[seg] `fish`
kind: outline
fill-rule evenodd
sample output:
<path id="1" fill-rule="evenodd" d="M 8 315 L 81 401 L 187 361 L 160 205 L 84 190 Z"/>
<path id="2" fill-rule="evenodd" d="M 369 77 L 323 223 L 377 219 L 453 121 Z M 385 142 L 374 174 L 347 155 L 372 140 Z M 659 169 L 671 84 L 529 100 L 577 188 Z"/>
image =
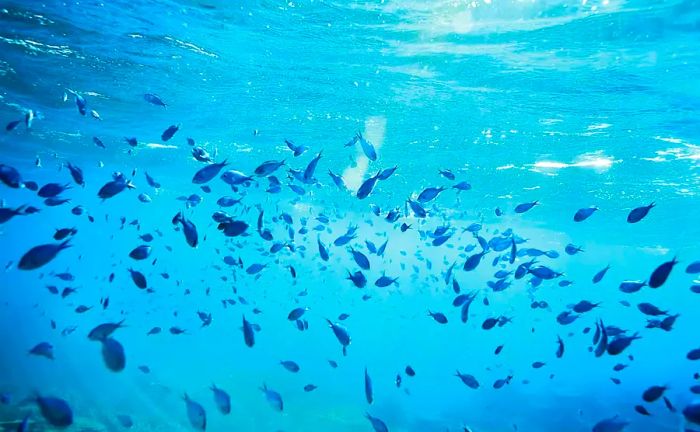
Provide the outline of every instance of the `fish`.
<path id="1" fill-rule="evenodd" d="M 180 125 L 172 125 L 165 129 L 161 135 L 161 139 L 164 143 L 168 141 L 179 131 Z"/>
<path id="2" fill-rule="evenodd" d="M 365 366 L 364 375 L 364 386 L 365 396 L 367 403 L 371 405 L 373 402 L 373 390 L 371 377 L 369 376 L 367 368 Z"/>
<path id="3" fill-rule="evenodd" d="M 135 185 L 126 179 L 124 175 L 118 172 L 113 174 L 113 179 L 102 186 L 98 192 L 98 196 L 104 200 L 111 198 L 115 196 L 120 193 L 126 189 L 135 189 Z"/>
<path id="4" fill-rule="evenodd" d="M 287 146 L 293 153 L 294 157 L 297 157 L 302 155 L 309 148 L 302 145 L 296 145 L 291 141 L 290 141 L 286 139 L 284 141 Z"/>
<path id="5" fill-rule="evenodd" d="M 352 274 L 349 270 L 347 279 L 352 281 L 354 285 L 358 288 L 363 288 L 366 286 L 367 280 L 363 273 L 361 271 L 357 271 L 353 273 Z"/>
<path id="6" fill-rule="evenodd" d="M 146 289 L 147 287 L 147 281 L 144 275 L 140 272 L 129 268 L 128 270 L 130 274 L 132 280 L 137 287 L 141 289 Z"/>
<path id="7" fill-rule="evenodd" d="M 358 132 L 356 139 L 360 142 L 363 152 L 367 158 L 371 161 L 377 161 L 377 154 L 375 148 L 372 143 L 368 141 L 363 137 L 361 133 Z"/>
<path id="8" fill-rule="evenodd" d="M 283 400 L 280 393 L 269 388 L 264 384 L 261 389 L 268 403 L 273 409 L 277 411 L 282 412 L 284 407 Z"/>
<path id="9" fill-rule="evenodd" d="M 135 248 L 129 253 L 129 257 L 135 260 L 142 260 L 146 259 L 151 255 L 152 247 L 148 245 L 140 245 Z"/>
<path id="10" fill-rule="evenodd" d="M 251 348 L 255 345 L 255 338 L 253 329 L 251 324 L 245 318 L 243 315 L 242 322 L 242 329 L 244 337 L 244 341 L 246 345 Z"/>
<path id="11" fill-rule="evenodd" d="M 643 392 L 642 397 L 643 400 L 648 403 L 652 403 L 661 398 L 668 387 L 662 386 L 657 386 L 655 385 L 648 388 Z"/>
<path id="12" fill-rule="evenodd" d="M 616 337 L 609 343 L 607 347 L 607 351 L 609 355 L 618 355 L 628 348 L 633 341 L 642 338 L 635 333 L 633 336 L 627 336 L 621 335 Z"/>
<path id="13" fill-rule="evenodd" d="M 29 354 L 47 358 L 47 359 L 54 360 L 53 345 L 47 342 L 41 342 L 36 345 L 31 349 L 29 350 Z"/>
<path id="14" fill-rule="evenodd" d="M 442 192 L 447 188 L 444 187 L 430 187 L 425 189 L 418 195 L 417 200 L 419 203 L 424 204 L 429 202 L 435 199 Z"/>
<path id="15" fill-rule="evenodd" d="M 653 202 L 648 205 L 635 208 L 631 210 L 627 217 L 627 222 L 633 224 L 639 222 L 646 217 L 650 210 L 655 207 L 655 203 Z"/>
<path id="16" fill-rule="evenodd" d="M 573 220 L 576 222 L 580 222 L 584 221 L 590 217 L 593 213 L 599 210 L 598 207 L 594 207 L 583 208 L 579 209 L 574 215 Z"/>
<path id="17" fill-rule="evenodd" d="M 116 416 L 116 417 L 118 421 L 121 426 L 127 429 L 133 427 L 134 423 L 132 419 L 129 415 L 121 414 L 120 414 Z"/>
<path id="18" fill-rule="evenodd" d="M 646 315 L 654 316 L 669 315 L 667 311 L 660 310 L 657 306 L 647 302 L 643 302 L 638 304 L 639 311 Z"/>
<path id="19" fill-rule="evenodd" d="M 336 186 L 338 188 L 342 191 L 348 190 L 342 177 L 340 175 L 333 173 L 329 168 L 328 173 L 331 178 Z"/>
<path id="20" fill-rule="evenodd" d="M 670 261 L 668 261 L 658 266 L 652 273 L 649 279 L 649 288 L 659 288 L 665 283 L 674 267 L 678 262 L 675 257 Z"/>
<path id="21" fill-rule="evenodd" d="M 381 275 L 375 282 L 375 286 L 380 287 L 380 288 L 387 287 L 393 284 L 397 283 L 398 277 L 394 278 L 385 275 Z"/>
<path id="22" fill-rule="evenodd" d="M 376 417 L 372 416 L 368 413 L 365 413 L 365 416 L 370 423 L 375 432 L 389 432 L 389 430 L 384 421 Z"/>
<path id="23" fill-rule="evenodd" d="M 114 372 L 120 372 L 124 370 L 126 363 L 126 359 L 123 346 L 113 338 L 108 337 L 101 341 L 102 345 L 102 357 L 107 368 Z"/>
<path id="24" fill-rule="evenodd" d="M 70 239 L 62 242 L 63 243 L 44 244 L 33 247 L 22 256 L 18 264 L 18 269 L 23 270 L 34 270 L 42 267 L 50 262 L 62 251 L 73 246 L 69 244 Z"/>
<path id="25" fill-rule="evenodd" d="M 334 323 L 328 319 L 326 320 L 332 330 L 338 341 L 341 344 L 342 348 L 343 355 L 347 355 L 347 348 L 351 343 L 351 338 L 346 328 L 338 323 Z"/>
<path id="26" fill-rule="evenodd" d="M 279 161 L 269 160 L 271 161 L 266 161 L 262 163 L 262 164 L 255 168 L 254 172 L 257 176 L 262 177 L 267 177 L 278 169 L 282 166 L 286 164 L 286 160 Z"/>
<path id="27" fill-rule="evenodd" d="M 515 213 L 520 214 L 524 213 L 531 209 L 535 206 L 539 204 L 539 202 L 538 201 L 534 201 L 532 202 L 528 202 L 519 204 L 514 208 Z"/>
<path id="28" fill-rule="evenodd" d="M 22 181 L 22 177 L 19 171 L 13 167 L 5 164 L 0 164 L 0 181 L 7 186 L 14 189 L 17 189 L 21 187 L 23 183 Z"/>
<path id="29" fill-rule="evenodd" d="M 370 177 L 361 184 L 356 193 L 356 197 L 361 200 L 367 198 L 372 192 L 379 178 L 381 171 L 374 175 Z"/>
<path id="30" fill-rule="evenodd" d="M 592 279 L 592 282 L 595 284 L 599 283 L 603 278 L 606 274 L 610 268 L 610 264 L 604 268 L 596 273 Z"/>
<path id="31" fill-rule="evenodd" d="M 183 216 L 182 212 L 178 212 L 172 219 L 172 223 L 175 224 L 180 223 L 186 240 L 187 244 L 193 248 L 197 247 L 199 242 L 198 238 L 198 234 L 196 226 L 192 222 L 188 220 Z"/>
<path id="32" fill-rule="evenodd" d="M 143 95 L 144 100 L 149 103 L 154 105 L 164 107 L 162 108 L 167 108 L 166 104 L 163 101 L 158 95 L 150 93 L 147 93 Z"/>
<path id="33" fill-rule="evenodd" d="M 479 382 L 478 381 L 473 375 L 469 374 L 464 374 L 457 370 L 455 376 L 456 376 L 468 387 L 475 390 L 479 388 L 480 386 Z"/>
<path id="34" fill-rule="evenodd" d="M 242 221 L 229 220 L 229 221 L 219 223 L 218 228 L 225 236 L 230 237 L 236 237 L 244 234 L 250 225 Z"/>
<path id="35" fill-rule="evenodd" d="M 592 432 L 622 432 L 630 422 L 621 419 L 617 416 L 608 418 L 598 421 L 592 428 Z"/>
<path id="36" fill-rule="evenodd" d="M 22 123 L 22 120 L 15 120 L 7 123 L 5 129 L 8 133 L 9 132 L 13 130 L 21 123 Z"/>
<path id="37" fill-rule="evenodd" d="M 202 431 L 206 430 L 207 422 L 206 416 L 206 412 L 203 406 L 197 402 L 189 398 L 189 396 L 185 393 L 183 397 L 184 402 L 185 400 L 187 416 L 191 426 L 196 429 Z"/>
<path id="38" fill-rule="evenodd" d="M 224 167 L 228 165 L 227 159 L 222 162 L 210 164 L 202 168 L 195 173 L 192 179 L 192 184 L 204 184 L 208 182 L 218 175 Z"/>
<path id="39" fill-rule="evenodd" d="M 0 224 L 6 223 L 14 217 L 21 215 L 26 215 L 26 207 L 27 206 L 23 205 L 15 209 L 7 207 L 0 207 Z"/>
<path id="40" fill-rule="evenodd" d="M 392 166 L 394 167 L 387 168 L 381 171 L 378 176 L 378 180 L 382 180 L 382 181 L 386 180 L 394 174 L 394 173 L 398 168 L 398 166 Z"/>
<path id="41" fill-rule="evenodd" d="M 51 425 L 60 428 L 67 428 L 73 424 L 73 412 L 66 400 L 57 397 L 37 395 L 34 399 L 38 407 L 43 418 Z"/>
<path id="42" fill-rule="evenodd" d="M 467 191 L 472 189 L 472 188 L 471 184 L 466 181 L 462 181 L 452 186 L 453 189 L 456 189 L 458 194 L 462 192 L 463 191 Z M 496 209 L 498 214 L 499 209 Z"/>
<path id="43" fill-rule="evenodd" d="M 76 184 L 81 186 L 85 186 L 84 175 L 82 169 L 75 165 L 67 161 L 66 166 L 69 170 L 71 176 Z"/>
<path id="44" fill-rule="evenodd" d="M 38 190 L 37 195 L 43 198 L 52 198 L 56 197 L 72 187 L 69 184 L 47 183 Z"/>
<path id="45" fill-rule="evenodd" d="M 447 318 L 443 313 L 439 312 L 434 312 L 428 311 L 428 316 L 432 317 L 435 321 L 441 324 L 445 324 L 449 323 Z"/>
<path id="46" fill-rule="evenodd" d="M 447 179 L 450 180 L 454 181 L 456 177 L 452 171 L 448 169 L 441 169 L 437 172 L 441 175 Z"/>
<path id="47" fill-rule="evenodd" d="M 474 254 L 468 257 L 464 265 L 463 266 L 463 270 L 466 271 L 471 271 L 475 269 L 479 264 L 484 256 L 487 252 L 486 251 L 482 251 L 482 252 Z"/>
<path id="48" fill-rule="evenodd" d="M 560 336 L 557 336 L 557 344 L 556 357 L 558 358 L 562 358 L 564 354 L 565 348 L 564 342 L 562 340 Z"/>
<path id="49" fill-rule="evenodd" d="M 213 393 L 215 403 L 218 409 L 222 414 L 226 415 L 230 414 L 231 410 L 231 402 L 229 394 L 227 392 L 213 384 L 210 387 Z"/>
<path id="50" fill-rule="evenodd" d="M 354 260 L 359 267 L 364 270 L 369 270 L 370 268 L 370 264 L 369 260 L 366 255 L 363 254 L 363 253 L 352 248 L 350 248 L 350 251 L 352 255 Z"/>
<path id="51" fill-rule="evenodd" d="M 299 365 L 295 362 L 290 360 L 286 360 L 284 361 L 280 361 L 280 364 L 287 370 L 293 373 L 297 373 L 300 369 Z"/>
<path id="52" fill-rule="evenodd" d="M 103 341 L 111 336 L 118 329 L 123 327 L 124 320 L 114 323 L 110 322 L 101 324 L 93 328 L 88 334 L 88 339 L 92 341 Z"/>

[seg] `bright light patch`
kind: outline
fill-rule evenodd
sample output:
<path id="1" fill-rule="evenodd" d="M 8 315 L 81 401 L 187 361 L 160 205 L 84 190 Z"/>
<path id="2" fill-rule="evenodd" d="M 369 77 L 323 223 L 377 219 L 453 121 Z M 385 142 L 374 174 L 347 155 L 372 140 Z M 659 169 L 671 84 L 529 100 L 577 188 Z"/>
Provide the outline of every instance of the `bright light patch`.
<path id="1" fill-rule="evenodd" d="M 158 149 L 177 149 L 178 147 L 174 145 L 169 145 L 157 143 L 147 143 L 146 146 L 147 148 Z"/>
<path id="2" fill-rule="evenodd" d="M 602 152 L 582 154 L 572 162 L 568 163 L 556 161 L 539 161 L 530 166 L 535 170 L 555 170 L 574 167 L 581 168 L 591 168 L 601 172 L 609 169 L 613 164 L 620 161 L 608 156 L 603 155 Z"/>

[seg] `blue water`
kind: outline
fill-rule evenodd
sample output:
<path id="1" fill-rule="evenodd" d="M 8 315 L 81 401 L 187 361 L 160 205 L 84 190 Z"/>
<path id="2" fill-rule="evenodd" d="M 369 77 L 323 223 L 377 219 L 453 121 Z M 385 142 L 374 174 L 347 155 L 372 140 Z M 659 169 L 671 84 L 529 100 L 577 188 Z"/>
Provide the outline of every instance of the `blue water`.
<path id="1" fill-rule="evenodd" d="M 12 130 L 0 133 L 0 164 L 17 168 L 24 182 L 72 184 L 61 196 L 71 202 L 50 207 L 29 187 L 0 187 L 3 207 L 35 206 L 39 213 L 18 215 L 0 225 L 0 395 L 0 424 L 12 431 L 29 412 L 30 430 L 56 430 L 40 412 L 37 395 L 65 399 L 75 416 L 69 430 L 122 431 L 128 415 L 135 431 L 197 431 L 188 418 L 184 394 L 203 406 L 210 431 L 372 431 L 367 412 L 393 431 L 665 431 L 694 430 L 681 411 L 694 406 L 697 365 L 686 356 L 698 347 L 700 277 L 685 270 L 700 258 L 700 170 L 700 1 L 366 1 L 71 1 L 7 1 L 0 4 L 0 118 L 3 126 L 21 119 Z M 206 164 L 193 159 L 187 137 L 218 161 L 249 175 L 265 160 L 286 160 L 273 175 L 283 184 L 277 193 L 262 175 L 234 190 L 216 176 L 205 191 L 191 179 Z M 127 367 L 118 373 L 105 367 L 100 342 L 86 338 L 95 325 L 125 320 L 112 336 L 124 346 Z M 20 258 L 35 245 L 56 244 L 55 229 L 76 227 L 71 246 L 38 270 L 19 270 Z M 641 336 L 620 354 L 595 356 L 594 334 L 600 322 Z M 519 279 L 509 273 L 505 290 L 493 290 L 497 270 L 515 271 L 537 254 L 529 248 L 558 253 L 537 258 L 537 263 L 564 275 L 541 281 L 530 273 Z M 626 294 L 618 289 L 624 280 L 650 281 L 653 270 L 676 257 L 679 261 L 663 286 Z M 678 318 L 670 330 L 650 327 L 638 304 L 650 303 Z M 244 235 L 226 238 L 211 217 L 218 210 L 250 225 Z M 118 171 L 136 186 L 103 201 L 96 193 Z M 405 204 L 430 186 L 448 188 L 424 206 L 428 214 L 421 219 Z M 346 276 L 360 269 L 349 251 L 350 246 L 370 259 L 366 288 L 356 288 Z M 355 194 L 365 180 L 394 165 L 397 171 L 361 200 Z M 564 326 L 556 318 L 582 300 L 601 304 Z M 191 247 L 173 217 L 179 212 L 198 229 L 198 247 Z M 231 394 L 231 414 L 221 414 L 209 387 L 213 384 Z M 474 294 L 466 324 L 461 322 L 453 279 L 463 294 Z M 288 173 L 290 168 L 302 170 L 321 151 L 318 167 L 305 184 Z M 351 338 L 346 357 L 326 318 L 345 327 Z M 492 244 L 475 270 L 462 270 L 467 258 L 483 251 L 477 236 Z M 667 401 L 643 402 L 642 393 L 651 386 L 665 386 Z M 280 393 L 285 405 L 280 413 L 264 398 L 263 385 Z M 358 132 L 376 149 L 377 161 L 369 160 L 359 142 L 346 146 Z M 41 341 L 52 344 L 54 360 L 27 353 Z M 640 223 L 626 222 L 630 210 L 656 203 Z M 153 246 L 149 259 L 136 261 L 128 253 L 142 243 Z M 452 236 L 441 246 L 432 246 L 434 230 L 445 225 Z M 244 316 L 254 327 L 254 346 L 246 346 L 241 325 Z M 302 331 L 286 316 L 301 306 L 308 329 Z M 75 185 L 65 163 L 82 168 L 86 186 Z M 129 275 L 130 268 L 144 273 L 149 289 L 138 289 Z M 352 225 L 357 237 L 342 247 L 331 244 Z M 592 206 L 600 209 L 583 222 L 573 222 L 576 210 Z M 481 386 L 472 390 L 454 375 L 456 371 L 474 376 Z M 489 330 L 481 328 L 486 318 L 513 318 Z M 285 144 L 285 139 L 309 148 L 296 158 Z M 365 367 L 373 384 L 373 403 L 365 398 Z M 216 201 L 224 195 L 243 200 L 223 209 Z M 383 257 L 369 252 L 367 239 L 378 247 L 388 240 Z M 384 274 L 399 280 L 381 289 L 374 282 Z M 318 238 L 330 249 L 328 263 L 319 258 Z M 64 299 L 46 286 L 78 289 Z M 159 95 L 167 108 L 144 101 L 145 93 Z M 160 135 L 172 124 L 180 128 L 166 143 Z M 347 190 L 335 186 L 328 171 L 342 176 Z M 539 202 L 525 213 L 514 212 L 518 203 Z M 295 374 L 279 364 L 288 359 L 300 365 Z M 448 322 L 440 325 L 427 312 L 443 312 Z M 197 312 L 212 313 L 211 325 L 203 326 Z M 78 113 L 76 94 L 86 101 L 86 116 Z M 401 212 L 395 224 L 384 219 L 392 208 Z M 598 284 L 592 276 L 610 264 L 610 270 Z M 253 263 L 266 265 L 257 275 L 245 272 Z M 584 249 L 573 256 L 564 251 L 569 243 Z M 145 171 L 162 185 L 157 189 L 146 183 Z M 557 358 L 558 336 L 565 343 L 564 355 Z M 196 206 L 184 201 L 194 193 L 202 198 Z M 459 192 L 451 187 L 467 181 L 472 188 Z M 75 276 L 71 282 L 56 278 L 63 271 Z M 641 416 L 634 406 L 642 405 L 653 415 Z M 475 222 L 483 225 L 475 234 L 465 229 Z M 35 116 L 30 128 L 23 120 L 29 111 Z M 148 232 L 155 237 L 149 244 L 138 237 Z M 303 186 L 301 196 L 286 185 Z M 438 171 L 452 170 L 454 181 Z M 156 325 L 162 333 L 146 335 Z"/>

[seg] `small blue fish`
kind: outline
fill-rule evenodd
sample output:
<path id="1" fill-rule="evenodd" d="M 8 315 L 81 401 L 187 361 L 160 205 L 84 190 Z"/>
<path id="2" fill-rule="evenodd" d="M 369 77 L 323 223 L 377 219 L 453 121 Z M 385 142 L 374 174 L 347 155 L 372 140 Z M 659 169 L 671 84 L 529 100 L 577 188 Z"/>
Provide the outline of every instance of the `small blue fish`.
<path id="1" fill-rule="evenodd" d="M 610 265 L 609 265 L 604 268 L 596 273 L 592 279 L 592 282 L 595 284 L 600 282 L 606 274 L 609 269 L 610 269 Z"/>
<path id="2" fill-rule="evenodd" d="M 328 173 L 329 175 L 332 179 L 335 185 L 342 191 L 343 191 L 347 190 L 347 186 L 346 186 L 342 177 L 342 176 L 338 175 L 334 173 L 329 169 Z"/>
<path id="3" fill-rule="evenodd" d="M 354 260 L 359 267 L 364 270 L 369 270 L 370 268 L 370 264 L 369 260 L 363 253 L 352 248 L 350 248 L 350 251 L 352 255 Z"/>
<path id="4" fill-rule="evenodd" d="M 264 394 L 266 399 L 272 408 L 277 411 L 282 412 L 283 410 L 283 401 L 281 395 L 277 392 L 269 388 L 264 384 L 261 390 Z"/>
<path id="5" fill-rule="evenodd" d="M 147 93 L 143 96 L 145 101 L 154 105 L 160 106 L 166 108 L 166 104 L 163 101 L 158 95 L 149 93 Z"/>
<path id="6" fill-rule="evenodd" d="M 165 142 L 169 141 L 179 129 L 181 127 L 178 125 L 171 125 L 162 133 L 161 138 L 162 141 Z"/>
<path id="7" fill-rule="evenodd" d="M 123 346 L 117 341 L 111 338 L 107 338 L 101 341 L 102 345 L 102 354 L 104 362 L 107 368 L 114 372 L 119 372 L 124 370 L 126 363 L 126 359 Z"/>
<path id="8" fill-rule="evenodd" d="M 203 184 L 208 182 L 218 175 L 223 168 L 228 165 L 227 159 L 222 162 L 210 164 L 202 168 L 196 172 L 192 179 L 192 183 L 197 184 Z"/>
<path id="9" fill-rule="evenodd" d="M 429 202 L 436 198 L 440 193 L 446 189 L 445 187 L 429 187 L 425 189 L 418 195 L 417 200 L 419 203 L 424 204 Z"/>
<path id="10" fill-rule="evenodd" d="M 303 154 L 308 148 L 302 145 L 296 145 L 292 142 L 286 139 L 284 141 L 287 146 L 293 153 L 294 157 L 297 157 Z"/>
<path id="11" fill-rule="evenodd" d="M 337 323 L 334 323 L 328 319 L 326 320 L 332 330 L 338 341 L 342 347 L 343 355 L 347 355 L 347 348 L 351 342 L 351 338 L 347 330 L 341 325 Z"/>
<path id="12" fill-rule="evenodd" d="M 150 256 L 152 248 L 148 245 L 140 245 L 132 250 L 129 254 L 129 257 L 135 260 L 142 260 L 146 259 Z"/>
<path id="13" fill-rule="evenodd" d="M 376 417 L 371 416 L 369 413 L 366 413 L 365 416 L 371 424 L 375 432 L 389 432 L 389 430 L 385 423 L 380 419 Z"/>
<path id="14" fill-rule="evenodd" d="M 366 367 L 365 366 L 364 375 L 364 385 L 365 395 L 367 402 L 370 406 L 373 402 L 373 390 L 371 377 L 369 375 Z"/>
<path id="15" fill-rule="evenodd" d="M 386 180 L 397 170 L 398 166 L 393 166 L 395 167 L 388 168 L 381 171 L 378 176 L 378 180 L 382 180 L 382 181 Z"/>
<path id="16" fill-rule="evenodd" d="M 286 160 L 278 161 L 270 160 L 272 161 L 265 161 L 254 170 L 255 174 L 260 177 L 264 177 L 268 176 L 274 172 L 282 166 L 286 164 Z"/>
<path id="17" fill-rule="evenodd" d="M 375 281 L 375 286 L 382 288 L 397 283 L 398 277 L 394 278 L 384 275 L 383 275 Z"/>
<path id="18" fill-rule="evenodd" d="M 284 361 L 280 361 L 280 363 L 284 368 L 293 373 L 297 373 L 300 369 L 299 365 L 295 362 L 290 360 L 286 360 Z"/>
<path id="19" fill-rule="evenodd" d="M 367 197 L 373 190 L 379 178 L 381 171 L 364 181 L 360 186 L 357 191 L 356 196 L 359 199 L 363 199 Z"/>
<path id="20" fill-rule="evenodd" d="M 61 243 L 51 244 L 45 244 L 33 247 L 22 256 L 17 267 L 22 270 L 35 270 L 51 262 L 61 251 L 70 247 L 69 240 L 67 240 Z"/>
<path id="21" fill-rule="evenodd" d="M 363 151 L 365 155 L 369 160 L 373 161 L 377 161 L 377 154 L 375 149 L 371 142 L 365 140 L 361 133 L 358 132 L 357 136 L 357 140 L 359 140 Z"/>
<path id="22" fill-rule="evenodd" d="M 29 352 L 29 354 L 47 358 L 47 359 L 54 360 L 53 345 L 47 342 L 41 342 L 32 348 Z"/>
<path id="23" fill-rule="evenodd" d="M 538 201 L 534 201 L 532 202 L 528 202 L 519 204 L 515 207 L 514 211 L 519 214 L 524 213 L 531 209 L 535 206 L 538 205 Z"/>
<path id="24" fill-rule="evenodd" d="M 649 280 L 649 288 L 658 288 L 662 286 L 666 281 L 670 274 L 673 268 L 678 262 L 675 257 L 670 261 L 666 262 L 658 266 L 652 273 Z"/>
<path id="25" fill-rule="evenodd" d="M 628 214 L 627 221 L 629 223 L 636 223 L 640 221 L 647 216 L 647 215 L 652 208 L 655 207 L 655 203 L 653 202 L 646 206 L 638 207 L 634 209 Z"/>
<path id="26" fill-rule="evenodd" d="M 231 410 L 231 402 L 229 394 L 225 391 L 212 384 L 210 388 L 213 392 L 215 403 L 217 407 L 222 414 L 226 415 L 230 414 Z"/>
<path id="27" fill-rule="evenodd" d="M 580 222 L 584 221 L 590 217 L 595 211 L 600 210 L 596 207 L 590 207 L 586 208 L 582 208 L 578 210 L 575 214 L 573 218 L 575 222 Z"/>
<path id="28" fill-rule="evenodd" d="M 189 421 L 192 427 L 198 430 L 205 431 L 207 423 L 205 410 L 203 406 L 197 402 L 190 399 L 188 395 L 184 393 L 183 400 L 185 401 L 187 414 Z"/>
<path id="29" fill-rule="evenodd" d="M 61 428 L 65 428 L 73 424 L 73 411 L 65 400 L 55 397 L 45 396 L 47 397 L 36 396 L 35 400 L 44 419 L 53 426 Z"/>
<path id="30" fill-rule="evenodd" d="M 242 328 L 244 339 L 245 344 L 249 347 L 253 347 L 255 343 L 254 334 L 253 328 L 250 323 L 245 318 L 243 315 L 242 322 Z"/>

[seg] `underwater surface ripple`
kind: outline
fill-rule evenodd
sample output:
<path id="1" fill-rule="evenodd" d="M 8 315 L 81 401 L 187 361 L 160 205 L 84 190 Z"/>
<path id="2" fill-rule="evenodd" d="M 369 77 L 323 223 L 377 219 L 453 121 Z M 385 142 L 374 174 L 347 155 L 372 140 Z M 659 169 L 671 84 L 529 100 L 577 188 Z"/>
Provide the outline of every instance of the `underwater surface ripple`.
<path id="1" fill-rule="evenodd" d="M 146 2 L 8 1 L 0 4 L 0 259 L 0 430 L 165 431 L 585 431 L 700 431 L 700 313 L 700 200 L 700 2 L 696 0 L 382 1 L 161 0 Z"/>

